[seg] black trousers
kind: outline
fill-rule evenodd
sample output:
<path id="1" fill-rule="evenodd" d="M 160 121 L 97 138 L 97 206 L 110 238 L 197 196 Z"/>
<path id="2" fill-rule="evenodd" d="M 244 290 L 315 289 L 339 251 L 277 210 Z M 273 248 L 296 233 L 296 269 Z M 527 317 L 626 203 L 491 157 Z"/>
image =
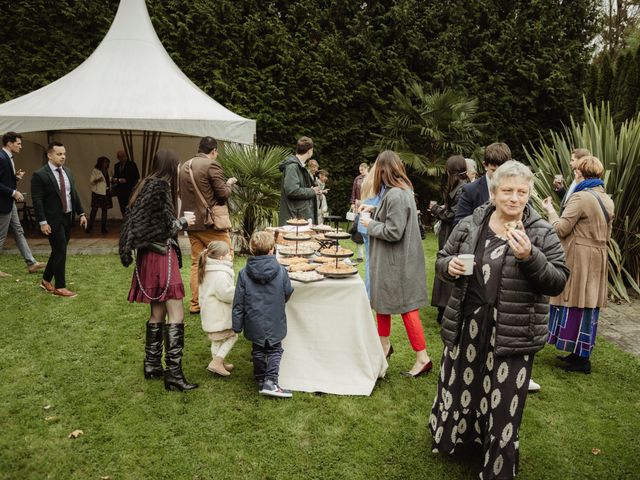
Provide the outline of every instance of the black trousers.
<path id="1" fill-rule="evenodd" d="M 260 387 L 266 380 L 270 380 L 274 383 L 278 383 L 279 368 L 283 352 L 281 341 L 271 346 L 268 342 L 263 346 L 253 343 L 252 354 L 254 369 L 254 377 L 256 382 Z"/>
<path id="2" fill-rule="evenodd" d="M 132 192 L 130 191 L 126 191 L 128 192 L 119 192 L 117 195 L 119 206 L 121 213 L 123 219 L 124 219 L 128 205 L 129 200 Z"/>
<path id="3" fill-rule="evenodd" d="M 51 254 L 47 263 L 43 276 L 44 280 L 50 282 L 55 279 L 55 288 L 66 288 L 65 272 L 67 247 L 70 235 L 71 221 L 71 214 L 67 214 L 63 216 L 63 220 L 57 228 L 52 230 L 48 237 L 51 248 Z"/>

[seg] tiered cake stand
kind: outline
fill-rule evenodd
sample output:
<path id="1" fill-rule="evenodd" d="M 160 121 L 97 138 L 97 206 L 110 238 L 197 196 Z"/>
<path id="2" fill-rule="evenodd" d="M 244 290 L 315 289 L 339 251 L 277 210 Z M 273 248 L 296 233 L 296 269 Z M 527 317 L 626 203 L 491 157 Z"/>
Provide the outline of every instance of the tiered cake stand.
<path id="1" fill-rule="evenodd" d="M 311 240 L 311 235 L 304 232 L 300 234 L 299 229 L 302 225 L 307 225 L 307 221 L 296 219 L 287 220 L 287 224 L 295 227 L 295 233 L 285 233 L 283 236 L 284 240 L 295 242 L 295 247 L 293 251 L 285 250 L 284 252 L 280 248 L 280 254 L 287 256 L 298 256 L 305 257 L 313 254 L 314 250 L 309 248 L 305 249 L 300 249 L 298 245 L 299 242 L 303 242 Z"/>
<path id="2" fill-rule="evenodd" d="M 325 237 L 329 239 L 336 240 L 335 246 L 325 248 L 321 250 L 322 255 L 328 257 L 335 258 L 335 264 L 328 263 L 318 267 L 317 271 L 325 276 L 335 278 L 343 278 L 351 276 L 358 273 L 357 267 L 347 266 L 351 268 L 339 268 L 341 259 L 349 258 L 354 254 L 352 251 L 340 248 L 339 241 L 347 239 L 351 237 L 350 233 L 341 232 L 336 229 L 336 231 L 328 232 L 325 233 Z M 337 270 L 333 272 L 327 270 L 327 269 L 333 267 Z"/>

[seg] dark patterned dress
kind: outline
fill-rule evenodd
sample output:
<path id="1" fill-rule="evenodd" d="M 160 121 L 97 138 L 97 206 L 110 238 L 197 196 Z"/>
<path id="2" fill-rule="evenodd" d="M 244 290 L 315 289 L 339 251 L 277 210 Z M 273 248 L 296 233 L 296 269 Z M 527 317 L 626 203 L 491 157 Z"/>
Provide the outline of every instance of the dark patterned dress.
<path id="1" fill-rule="evenodd" d="M 519 428 L 526 398 L 533 360 L 533 355 L 498 357 L 494 355 L 496 332 L 497 304 L 505 251 L 509 248 L 506 240 L 496 235 L 488 227 L 483 252 L 476 252 L 475 275 L 470 279 L 465 305 L 464 320 L 458 343 L 452 349 L 444 348 L 437 391 L 429 421 L 429 428 L 433 436 L 432 448 L 434 452 L 453 454 L 459 445 L 476 443 L 484 449 L 484 465 L 479 477 L 484 480 L 513 478 L 518 470 Z"/>

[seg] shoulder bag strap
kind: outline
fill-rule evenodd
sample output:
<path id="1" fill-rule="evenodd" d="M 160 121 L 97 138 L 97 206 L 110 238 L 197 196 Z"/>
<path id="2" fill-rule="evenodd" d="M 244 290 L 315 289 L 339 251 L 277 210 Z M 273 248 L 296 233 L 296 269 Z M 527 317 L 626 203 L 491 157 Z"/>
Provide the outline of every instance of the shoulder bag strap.
<path id="1" fill-rule="evenodd" d="M 595 197 L 599 204 L 601 208 L 607 224 L 609 223 L 610 219 L 609 214 L 608 214 L 602 201 L 598 195 L 592 190 L 591 189 L 587 189 L 587 191 L 593 195 Z"/>
<path id="2" fill-rule="evenodd" d="M 196 183 L 192 170 L 192 160 L 188 160 L 188 168 L 190 177 L 195 191 L 201 202 L 205 207 L 206 208 L 210 208 L 210 207 L 201 192 Z M 214 205 L 216 203 L 214 198 Z"/>

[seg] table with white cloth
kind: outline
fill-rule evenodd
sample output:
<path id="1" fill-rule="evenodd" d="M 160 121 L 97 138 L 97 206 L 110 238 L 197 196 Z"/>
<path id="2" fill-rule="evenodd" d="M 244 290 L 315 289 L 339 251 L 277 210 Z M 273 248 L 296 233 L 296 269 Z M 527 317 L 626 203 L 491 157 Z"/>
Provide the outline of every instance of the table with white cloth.
<path id="1" fill-rule="evenodd" d="M 384 377 L 388 365 L 380 342 L 363 281 L 358 274 L 347 278 L 335 279 L 327 278 L 319 282 L 305 283 L 292 280 L 294 292 L 286 305 L 287 323 L 287 335 L 283 342 L 284 352 L 280 366 L 279 383 L 281 387 L 297 391 L 316 392 L 345 395 L 370 395 L 378 378 Z"/>

